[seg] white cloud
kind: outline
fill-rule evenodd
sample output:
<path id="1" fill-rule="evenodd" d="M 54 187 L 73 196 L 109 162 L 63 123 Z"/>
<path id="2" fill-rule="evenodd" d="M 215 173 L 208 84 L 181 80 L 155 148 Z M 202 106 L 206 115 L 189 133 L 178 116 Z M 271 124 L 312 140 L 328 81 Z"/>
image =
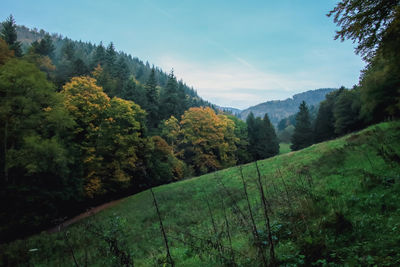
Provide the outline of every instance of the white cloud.
<path id="1" fill-rule="evenodd" d="M 337 87 L 340 85 L 333 81 L 334 77 L 330 77 L 330 73 L 326 73 L 322 70 L 316 70 L 311 73 L 304 70 L 289 74 L 279 74 L 268 71 L 260 71 L 243 59 L 235 57 L 230 63 L 195 63 L 172 56 L 162 56 L 157 60 L 157 64 L 164 69 L 169 69 L 173 68 L 177 77 L 189 85 L 195 88 L 200 96 L 216 104 L 223 106 L 231 106 L 243 109 L 266 101 L 280 99 L 286 99 L 296 93 L 317 88 L 332 87 Z"/>

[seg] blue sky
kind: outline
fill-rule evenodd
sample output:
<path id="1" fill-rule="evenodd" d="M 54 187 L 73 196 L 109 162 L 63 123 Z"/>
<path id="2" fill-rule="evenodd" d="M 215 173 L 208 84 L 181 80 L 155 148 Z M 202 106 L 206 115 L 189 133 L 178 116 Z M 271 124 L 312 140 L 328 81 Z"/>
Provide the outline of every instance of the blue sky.
<path id="1" fill-rule="evenodd" d="M 284 99 L 296 93 L 312 89 L 343 86 L 350 87 L 358 82 L 360 71 L 364 66 L 364 62 L 353 51 L 354 43 L 333 41 L 335 25 L 325 14 L 334 7 L 337 1 L 329 0 L 246 0 L 143 0 L 107 1 L 103 0 L 33 1 L 3 0 L 0 12 L 0 19 L 4 20 L 9 14 L 13 14 L 18 24 L 45 30 L 51 33 L 59 33 L 72 39 L 107 44 L 112 41 L 116 48 L 157 66 L 168 72 L 173 68 L 177 77 L 196 89 L 200 96 L 218 105 L 243 108 L 270 100 Z"/>

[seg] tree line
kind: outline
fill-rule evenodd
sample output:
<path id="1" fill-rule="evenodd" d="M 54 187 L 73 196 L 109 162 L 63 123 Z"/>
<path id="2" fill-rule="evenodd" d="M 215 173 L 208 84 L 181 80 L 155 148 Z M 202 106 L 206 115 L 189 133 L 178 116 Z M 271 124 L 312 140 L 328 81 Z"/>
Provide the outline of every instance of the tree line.
<path id="1" fill-rule="evenodd" d="M 67 39 L 57 44 L 53 37 L 46 35 L 27 46 L 19 43 L 14 19 L 11 15 L 2 25 L 0 43 L 0 139 L 1 155 L 0 160 L 1 240 L 8 240 L 34 232 L 98 203 L 127 195 L 158 185 L 275 155 L 279 150 L 275 131 L 267 116 L 262 119 L 252 117 L 246 123 L 228 114 L 224 114 L 200 98 L 171 72 L 164 83 L 160 82 L 163 76 L 157 68 L 149 68 L 146 79 L 131 70 L 125 56 L 116 52 L 112 42 L 108 47 L 87 45 L 88 54 L 83 53 L 84 47 Z M 271 140 L 276 143 L 270 147 Z"/>

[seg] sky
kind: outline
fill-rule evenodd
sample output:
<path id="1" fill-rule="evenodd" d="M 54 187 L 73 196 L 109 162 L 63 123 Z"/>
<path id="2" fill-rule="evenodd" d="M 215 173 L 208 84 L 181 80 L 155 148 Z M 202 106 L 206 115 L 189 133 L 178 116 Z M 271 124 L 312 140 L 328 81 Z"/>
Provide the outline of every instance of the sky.
<path id="1" fill-rule="evenodd" d="M 143 0 L 99 0 L 95 1 L 83 0 L 56 1 L 2 0 L 0 15 L 2 22 L 12 13 L 17 24 L 61 34 L 75 40 L 89 41 L 98 44 L 101 40 L 105 45 L 112 41 L 116 48 L 153 65 L 158 66 L 168 73 L 173 67 L 176 77 L 195 89 L 201 97 L 217 105 L 242 109 L 270 100 L 286 99 L 296 93 L 319 88 L 337 88 L 341 86 L 351 87 L 358 83 L 360 71 L 365 65 L 360 56 L 354 54 L 354 44 L 349 41 L 342 42 L 334 39 L 336 27 L 332 19 L 325 16 L 339 1 L 329 0 Z"/>

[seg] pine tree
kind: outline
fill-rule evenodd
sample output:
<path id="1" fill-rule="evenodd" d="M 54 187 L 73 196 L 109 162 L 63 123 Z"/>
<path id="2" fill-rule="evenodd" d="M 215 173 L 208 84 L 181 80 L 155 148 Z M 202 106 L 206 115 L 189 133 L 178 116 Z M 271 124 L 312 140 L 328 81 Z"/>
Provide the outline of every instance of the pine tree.
<path id="1" fill-rule="evenodd" d="M 168 79 L 167 84 L 162 96 L 161 103 L 162 112 L 161 116 L 165 119 L 170 117 L 173 116 L 177 118 L 178 118 L 183 114 L 180 107 L 181 101 L 179 98 L 178 90 L 178 86 L 176 78 L 173 72 L 173 70 L 172 69 L 169 75 L 168 74 Z"/>
<path id="2" fill-rule="evenodd" d="M 248 133 L 249 143 L 249 150 L 255 160 L 263 159 L 274 156 L 279 153 L 279 143 L 273 126 L 271 123 L 267 114 L 265 115 L 263 120 L 259 117 L 255 118 L 253 113 L 251 112 L 247 118 Z"/>
<path id="3" fill-rule="evenodd" d="M 148 114 L 148 124 L 149 128 L 156 128 L 159 121 L 158 116 L 159 118 L 158 112 L 159 114 L 159 96 L 156 88 L 157 84 L 155 74 L 155 70 L 153 66 L 145 87 L 146 93 L 146 99 L 147 103 L 146 108 L 145 108 Z"/>
<path id="4" fill-rule="evenodd" d="M 119 57 L 115 65 L 115 76 L 120 80 L 120 84 L 121 84 L 129 78 L 129 74 L 130 74 L 128 66 L 125 61 L 123 57 Z"/>
<path id="5" fill-rule="evenodd" d="M 298 150 L 309 146 L 314 143 L 313 142 L 313 132 L 312 130 L 310 117 L 309 110 L 307 105 L 304 101 L 300 104 L 299 109 L 299 111 L 296 116 L 296 124 L 294 132 L 292 138 L 292 142 L 291 149 L 294 150 Z"/>
<path id="6" fill-rule="evenodd" d="M 320 142 L 331 139 L 335 136 L 334 127 L 333 107 L 330 102 L 329 103 L 326 99 L 325 101 L 321 102 L 319 108 L 317 117 L 315 122 L 314 131 L 314 138 L 316 142 Z"/>
<path id="7" fill-rule="evenodd" d="M 106 51 L 101 41 L 100 43 L 96 48 L 93 55 L 92 62 L 92 66 L 93 68 L 100 64 L 100 65 L 104 65 L 105 61 L 106 53 Z"/>
<path id="8" fill-rule="evenodd" d="M 9 47 L 9 49 L 14 51 L 15 56 L 19 57 L 23 55 L 22 54 L 21 44 L 17 39 L 17 34 L 15 21 L 12 15 L 11 15 L 5 20 L 7 21 L 2 22 L 2 29 L 0 33 L 0 37 L 4 40 L 5 40 Z"/>
<path id="9" fill-rule="evenodd" d="M 265 154 L 266 157 L 271 157 L 277 155 L 279 152 L 279 143 L 274 127 L 270 121 L 270 120 L 267 113 L 266 113 L 263 120 L 264 126 L 266 147 Z"/>
<path id="10" fill-rule="evenodd" d="M 144 108 L 147 104 L 146 98 L 145 91 L 142 85 L 138 84 L 136 84 L 134 80 L 130 79 L 129 79 L 124 86 L 122 92 L 121 97 L 124 99 L 133 101 L 140 106 Z"/>
<path id="11" fill-rule="evenodd" d="M 105 57 L 106 65 L 110 68 L 112 69 L 114 66 L 116 60 L 117 54 L 115 50 L 114 44 L 111 42 L 108 46 L 105 52 Z"/>
<path id="12" fill-rule="evenodd" d="M 181 114 L 183 114 L 189 107 L 188 98 L 185 91 L 185 86 L 182 80 L 180 80 L 178 84 L 178 97 L 180 100 L 179 111 L 177 111 Z"/>
<path id="13" fill-rule="evenodd" d="M 338 98 L 346 89 L 343 85 L 339 90 L 334 91 L 326 95 L 326 99 L 320 103 L 317 116 L 315 121 L 314 130 L 314 139 L 316 142 L 320 142 L 331 139 L 337 136 L 335 132 L 335 119 L 334 114 L 335 104 Z"/>
<path id="14" fill-rule="evenodd" d="M 89 73 L 89 70 L 82 59 L 78 58 L 73 63 L 73 76 L 80 76 L 85 75 Z"/>
<path id="15" fill-rule="evenodd" d="M 75 57 L 75 47 L 74 43 L 70 40 L 67 39 L 61 50 L 61 57 L 64 59 L 69 61 L 73 61 Z"/>
<path id="16" fill-rule="evenodd" d="M 33 52 L 40 55 L 52 57 L 55 49 L 53 42 L 49 34 L 46 34 L 44 38 L 39 41 L 41 42 L 35 41 L 32 44 L 32 46 Z"/>

